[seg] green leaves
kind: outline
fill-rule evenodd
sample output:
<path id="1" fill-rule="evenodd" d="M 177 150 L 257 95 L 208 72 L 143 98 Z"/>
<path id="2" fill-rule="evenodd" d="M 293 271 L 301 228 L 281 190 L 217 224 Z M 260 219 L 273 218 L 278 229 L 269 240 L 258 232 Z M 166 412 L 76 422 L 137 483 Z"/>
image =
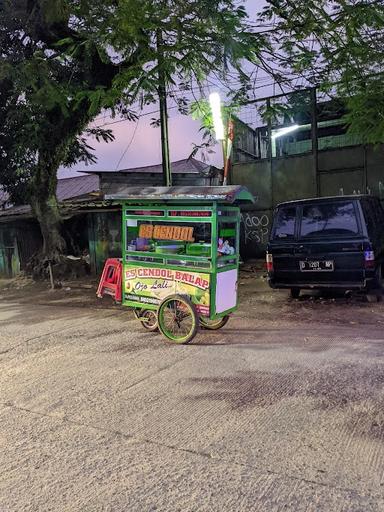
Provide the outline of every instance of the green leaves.
<path id="1" fill-rule="evenodd" d="M 91 117 L 95 116 L 96 114 L 100 112 L 102 107 L 103 107 L 104 103 L 105 92 L 102 87 L 98 87 L 95 91 L 90 91 L 88 94 L 89 105 L 88 112 Z"/>
<path id="2" fill-rule="evenodd" d="M 275 65 L 288 70 L 305 85 L 316 85 L 323 91 L 344 99 L 349 110 L 346 120 L 352 132 L 361 135 L 366 142 L 384 142 L 384 104 L 382 100 L 382 90 L 378 85 L 380 73 L 384 72 L 384 2 L 360 0 L 285 0 L 277 1 L 269 0 L 259 19 L 260 24 L 274 20 L 274 27 L 268 34 L 268 38 L 275 51 Z"/>
<path id="3" fill-rule="evenodd" d="M 382 80 L 382 76 L 373 78 L 373 76 L 366 85 L 354 90 L 354 95 L 345 98 L 346 104 L 349 112 L 344 116 L 344 121 L 349 127 L 349 133 L 360 136 L 363 142 L 377 144 L 382 143 L 384 139 L 383 131 L 384 127 L 384 86 Z"/>
<path id="4" fill-rule="evenodd" d="M 51 155 L 55 165 L 68 161 L 75 162 L 76 154 L 81 161 L 92 161 L 92 149 L 87 142 L 89 135 L 106 142 L 113 140 L 110 132 L 89 131 L 87 126 L 104 109 L 133 121 L 138 116 L 130 106 L 136 102 L 141 107 L 157 101 L 160 75 L 164 78 L 167 90 L 179 112 L 188 114 L 190 101 L 199 85 L 204 84 L 207 77 L 213 75 L 229 88 L 229 96 L 239 101 L 247 96 L 250 89 L 250 79 L 243 69 L 245 61 L 263 63 L 259 56 L 265 47 L 271 49 L 269 41 L 261 35 L 253 34 L 245 7 L 236 0 L 121 0 L 105 0 L 101 3 L 88 0 L 38 0 L 34 2 L 5 2 L 0 5 L 0 42 L 3 52 L 0 62 L 0 80 L 7 80 L 10 84 L 1 122 L 4 128 L 13 122 L 13 135 L 7 141 L 17 168 L 26 164 L 20 156 L 23 152 L 32 156 L 28 163 L 32 176 L 39 166 L 39 156 L 43 150 Z M 204 130 L 210 131 L 209 110 L 206 105 L 192 106 L 192 115 L 203 120 Z M 68 153 L 68 147 L 78 148 Z"/>
<path id="5" fill-rule="evenodd" d="M 271 125 L 277 125 L 281 124 L 283 117 L 289 112 L 290 106 L 284 103 L 272 102 L 269 105 L 266 103 L 259 108 L 259 112 L 263 120 L 266 124 L 271 123 Z"/>
<path id="6" fill-rule="evenodd" d="M 53 46 L 58 48 L 63 47 L 67 47 L 74 44 L 74 41 L 72 37 L 67 37 L 57 41 Z"/>

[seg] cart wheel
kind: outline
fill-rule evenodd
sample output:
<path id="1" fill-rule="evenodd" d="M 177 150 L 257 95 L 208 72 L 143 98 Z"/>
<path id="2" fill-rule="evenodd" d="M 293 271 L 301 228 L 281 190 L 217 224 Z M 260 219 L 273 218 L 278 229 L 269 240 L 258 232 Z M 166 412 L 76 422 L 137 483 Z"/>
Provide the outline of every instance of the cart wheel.
<path id="1" fill-rule="evenodd" d="M 200 324 L 203 328 L 210 330 L 217 330 L 221 328 L 226 325 L 229 319 L 229 315 L 225 316 L 214 320 L 212 320 L 207 317 L 201 317 L 199 318 Z"/>
<path id="2" fill-rule="evenodd" d="M 179 295 L 173 295 L 168 297 L 160 304 L 158 312 L 158 323 L 161 333 L 167 338 L 175 343 L 186 344 L 190 342 L 195 336 L 199 327 L 199 322 L 196 310 L 189 298 Z"/>
<path id="3" fill-rule="evenodd" d="M 150 310 L 140 309 L 135 309 L 134 312 L 135 317 L 139 320 L 144 328 L 149 331 L 153 332 L 158 330 L 158 321 L 156 311 Z"/>
<path id="4" fill-rule="evenodd" d="M 144 328 L 149 331 L 153 332 L 158 330 L 158 320 L 156 311 L 152 310 L 142 310 L 140 320 L 141 321 Z"/>

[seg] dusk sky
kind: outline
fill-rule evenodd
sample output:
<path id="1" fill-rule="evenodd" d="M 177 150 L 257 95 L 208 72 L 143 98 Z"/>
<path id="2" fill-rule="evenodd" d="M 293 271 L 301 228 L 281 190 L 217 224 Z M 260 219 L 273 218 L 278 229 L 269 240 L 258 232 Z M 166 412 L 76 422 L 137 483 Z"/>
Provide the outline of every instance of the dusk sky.
<path id="1" fill-rule="evenodd" d="M 77 171 L 88 170 L 111 170 L 156 164 L 161 162 L 160 128 L 150 127 L 151 118 L 159 116 L 156 114 L 141 116 L 138 123 L 125 120 L 116 123 L 117 119 L 111 120 L 108 116 L 103 119 L 101 114 L 93 124 L 113 129 L 115 141 L 111 143 L 98 143 L 94 140 L 90 141 L 98 159 L 97 163 L 91 166 L 86 166 L 81 163 L 70 169 L 60 169 L 59 174 L 60 178 L 77 175 Z M 201 137 L 199 133 L 200 123 L 192 120 L 189 116 L 180 115 L 176 109 L 170 109 L 169 114 L 169 133 L 171 162 L 189 157 L 193 147 L 193 143 L 201 143 Z M 265 0 L 248 0 L 244 2 L 251 17 L 263 6 Z M 207 155 L 207 163 L 218 166 L 222 166 L 222 155 L 220 149 L 213 154 Z M 260 96 L 264 96 L 269 93 L 269 89 L 259 89 Z M 158 105 L 151 105 L 149 111 L 157 110 Z M 211 92 L 216 89 L 211 88 L 205 92 Z M 199 153 L 196 158 L 202 158 Z"/>

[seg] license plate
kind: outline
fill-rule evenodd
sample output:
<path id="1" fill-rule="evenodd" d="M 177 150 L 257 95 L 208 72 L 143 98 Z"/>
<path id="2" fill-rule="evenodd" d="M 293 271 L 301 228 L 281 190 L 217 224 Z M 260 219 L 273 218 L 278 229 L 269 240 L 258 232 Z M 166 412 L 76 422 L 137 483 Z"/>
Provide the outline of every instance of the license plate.
<path id="1" fill-rule="evenodd" d="M 303 271 L 333 271 L 334 269 L 334 262 L 330 260 L 327 260 L 323 261 L 300 261 L 300 270 Z"/>

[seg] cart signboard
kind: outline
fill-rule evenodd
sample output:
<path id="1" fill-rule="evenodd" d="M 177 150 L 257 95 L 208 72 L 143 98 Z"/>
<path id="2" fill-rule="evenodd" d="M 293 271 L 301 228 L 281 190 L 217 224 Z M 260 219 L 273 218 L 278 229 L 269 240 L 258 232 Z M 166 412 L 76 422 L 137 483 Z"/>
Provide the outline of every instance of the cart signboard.
<path id="1" fill-rule="evenodd" d="M 179 241 L 194 242 L 195 240 L 193 237 L 194 228 L 192 227 L 175 225 L 175 226 L 154 225 L 148 224 L 141 224 L 139 230 L 139 237 L 148 238 L 154 238 L 158 240 L 170 240 Z"/>
<path id="2" fill-rule="evenodd" d="M 186 295 L 190 297 L 197 310 L 201 315 L 208 316 L 210 303 L 210 274 L 180 270 L 134 266 L 130 266 L 125 268 L 124 277 L 124 296 L 125 300 L 143 304 L 159 305 L 166 297 L 172 294 Z"/>

